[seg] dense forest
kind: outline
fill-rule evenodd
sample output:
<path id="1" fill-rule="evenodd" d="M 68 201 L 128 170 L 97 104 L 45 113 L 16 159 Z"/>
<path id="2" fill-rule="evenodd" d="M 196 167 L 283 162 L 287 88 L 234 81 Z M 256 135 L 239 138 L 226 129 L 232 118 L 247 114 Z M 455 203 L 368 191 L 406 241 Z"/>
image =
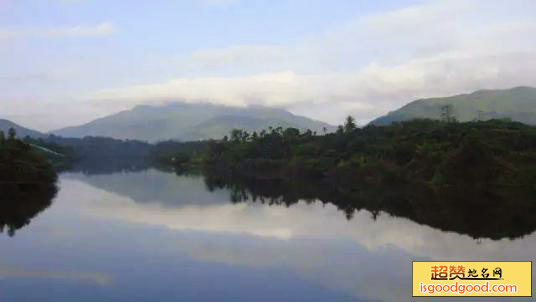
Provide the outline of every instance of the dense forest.
<path id="1" fill-rule="evenodd" d="M 291 205 L 301 200 L 319 200 L 334 204 L 350 218 L 356 210 L 366 209 L 375 215 L 381 212 L 408 218 L 440 229 L 465 233 L 477 238 L 513 238 L 531 233 L 536 227 L 536 127 L 506 120 L 477 121 L 461 123 L 447 117 L 444 121 L 418 120 L 397 123 L 387 126 L 356 127 L 351 117 L 335 133 L 319 136 L 309 132 L 301 133 L 294 129 L 274 129 L 258 134 L 235 130 L 227 140 L 211 143 L 203 161 L 208 188 L 226 187 L 232 190 L 231 199 L 237 201 L 254 200 Z"/>
<path id="2" fill-rule="evenodd" d="M 26 138 L 24 142 L 16 139 L 13 132 L 6 138 L 1 135 L 0 158 L 5 182 L 37 178 L 39 170 L 54 181 L 55 176 L 44 158 L 45 154 L 50 161 L 69 162 L 69 169 L 89 174 L 141 170 L 152 167 L 184 173 L 194 169 L 204 173 L 209 188 L 229 188 L 232 193 L 231 199 L 238 202 L 250 200 L 291 205 L 301 200 L 329 202 L 335 205 L 350 218 L 360 209 L 365 209 L 376 215 L 382 212 L 411 219 L 440 229 L 466 233 L 477 238 L 513 238 L 528 234 L 536 228 L 536 127 L 508 120 L 457 122 L 446 106 L 441 120 L 419 119 L 394 123 L 384 126 L 370 125 L 359 128 L 351 117 L 334 132 L 321 135 L 315 132 L 279 127 L 251 133 L 236 129 L 221 140 L 186 142 L 165 141 L 152 145 L 144 142 L 93 137 L 70 139 L 53 136 L 43 139 Z"/>
<path id="3" fill-rule="evenodd" d="M 154 146 L 149 156 L 152 163 L 160 167 L 174 167 L 182 170 L 187 169 L 187 170 L 194 169 L 201 167 L 209 149 L 209 146 L 215 143 L 214 139 L 204 141 L 182 142 L 170 141 L 166 141 L 158 143 Z"/>
<path id="4" fill-rule="evenodd" d="M 11 128 L 7 136 L 0 130 L 0 233 L 6 228 L 9 235 L 13 236 L 17 230 L 29 223 L 31 218 L 35 217 L 37 214 L 50 205 L 57 191 L 55 183 L 57 179 L 56 173 L 46 157 L 42 152 L 28 144 L 16 138 L 16 132 Z"/>
<path id="5" fill-rule="evenodd" d="M 358 182 L 371 183 L 390 180 L 396 183 L 420 181 L 436 185 L 447 185 L 457 182 L 470 182 L 476 186 L 493 184 L 497 185 L 534 187 L 536 176 L 536 127 L 504 120 L 477 121 L 463 123 L 426 120 L 416 120 L 384 126 L 369 125 L 363 128 L 357 128 L 350 116 L 344 126 L 339 127 L 337 132 L 320 136 L 310 132 L 301 133 L 297 130 L 276 128 L 258 134 L 235 130 L 228 139 L 210 144 L 204 162 L 207 168 L 261 178 L 283 179 L 296 177 L 313 178 L 336 178 L 340 184 Z"/>
<path id="6" fill-rule="evenodd" d="M 49 150 L 46 154 L 49 159 L 58 171 L 70 170 L 71 171 L 80 171 L 91 174 L 94 173 L 103 173 L 123 170 L 128 171 L 147 167 L 151 152 L 155 146 L 145 142 L 133 140 L 120 140 L 111 138 L 99 137 L 71 138 L 67 138 L 51 135 L 45 138 L 39 138 L 37 139 L 28 137 L 24 138 L 25 142 L 39 148 Z"/>
<path id="7" fill-rule="evenodd" d="M 153 165 L 183 169 L 195 167 L 219 174 L 230 174 L 262 179 L 289 179 L 299 177 L 307 179 L 320 179 L 333 181 L 342 186 L 354 186 L 358 184 L 391 183 L 395 184 L 421 182 L 433 187 L 449 186 L 458 183 L 469 183 L 477 187 L 495 186 L 522 187 L 535 191 L 536 178 L 536 127 L 506 120 L 475 121 L 459 123 L 446 115 L 442 121 L 423 119 L 394 123 L 386 126 L 369 125 L 362 128 L 357 127 L 351 116 L 334 132 L 321 135 L 311 131 L 302 132 L 295 128 L 284 129 L 280 127 L 249 133 L 243 130 L 236 129 L 223 139 L 192 142 L 161 142 L 154 145 L 138 141 L 124 141 L 107 138 L 89 137 L 81 139 L 70 139 L 53 136 L 43 139 L 25 139 L 27 143 L 50 151 L 47 157 L 56 154 L 75 166 L 80 162 L 79 166 L 134 170 Z"/>
<path id="8" fill-rule="evenodd" d="M 55 171 L 45 156 L 28 144 L 16 138 L 16 134 L 15 130 L 11 129 L 7 136 L 0 130 L 0 182 L 2 185 L 11 184 L 20 184 L 33 185 L 54 183 L 57 178 Z"/>

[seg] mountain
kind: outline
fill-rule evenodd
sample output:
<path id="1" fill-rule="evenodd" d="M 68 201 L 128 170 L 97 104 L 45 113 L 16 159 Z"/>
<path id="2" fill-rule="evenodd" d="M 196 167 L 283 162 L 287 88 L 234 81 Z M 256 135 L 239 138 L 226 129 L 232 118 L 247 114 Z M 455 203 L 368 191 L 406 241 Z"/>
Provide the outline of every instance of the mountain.
<path id="1" fill-rule="evenodd" d="M 397 110 L 376 119 L 370 124 L 381 125 L 385 125 L 397 121 L 401 121 L 420 118 L 440 119 L 441 106 L 452 105 L 454 116 L 460 121 L 468 121 L 477 119 L 484 120 L 499 118 L 507 118 L 528 124 L 536 124 L 536 88 L 528 87 L 515 87 L 515 88 L 503 90 L 480 90 L 472 93 L 448 97 L 423 99 L 417 100 L 410 103 Z"/>
<path id="2" fill-rule="evenodd" d="M 121 139 L 134 139 L 153 142 L 172 139 L 176 140 L 187 141 L 213 138 L 217 139 L 229 134 L 234 127 L 251 131 L 259 131 L 270 126 L 293 127 L 303 130 L 309 129 L 322 133 L 324 126 L 329 132 L 335 128 L 331 125 L 293 114 L 285 110 L 260 106 L 238 107 L 232 107 L 205 103 L 201 104 L 173 103 L 166 105 L 156 106 L 141 105 L 129 110 L 95 120 L 84 125 L 65 128 L 52 132 L 59 136 L 79 138 L 87 136 L 103 136 Z"/>
<path id="3" fill-rule="evenodd" d="M 22 138 L 29 136 L 33 138 L 44 138 L 48 135 L 46 135 L 40 132 L 23 127 L 15 123 L 8 120 L 2 119 L 0 119 L 0 130 L 3 131 L 6 136 L 10 128 L 16 129 L 17 137 Z"/>

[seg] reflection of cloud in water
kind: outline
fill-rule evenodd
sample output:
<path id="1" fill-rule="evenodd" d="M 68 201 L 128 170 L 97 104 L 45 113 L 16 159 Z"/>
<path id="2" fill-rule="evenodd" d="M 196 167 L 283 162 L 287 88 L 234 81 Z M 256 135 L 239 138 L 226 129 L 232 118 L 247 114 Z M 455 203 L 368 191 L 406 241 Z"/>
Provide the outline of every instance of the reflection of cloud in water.
<path id="1" fill-rule="evenodd" d="M 299 203 L 289 208 L 255 203 L 245 203 L 233 204 L 222 199 L 212 204 L 189 202 L 173 207 L 158 202 L 136 203 L 130 198 L 100 191 L 90 194 L 97 197 L 76 205 L 83 207 L 82 212 L 97 216 L 125 222 L 165 227 L 177 231 L 177 248 L 191 257 L 204 262 L 217 262 L 254 267 L 278 267 L 292 270 L 309 279 L 331 288 L 351 292 L 360 297 L 390 301 L 411 301 L 409 282 L 411 275 L 411 261 L 419 259 L 450 260 L 534 260 L 533 252 L 536 248 L 536 234 L 513 240 L 487 240 L 477 241 L 465 235 L 445 232 L 415 223 L 410 220 L 382 214 L 375 221 L 368 211 L 357 212 L 352 220 L 346 220 L 344 214 L 331 205 Z M 82 184 L 65 179 L 65 187 Z"/>
<path id="2" fill-rule="evenodd" d="M 324 205 L 320 203 L 308 204 L 301 202 L 293 207 L 275 206 L 252 203 L 244 203 L 234 204 L 230 203 L 202 206 L 187 205 L 177 208 L 164 207 L 157 203 L 145 204 L 137 203 L 128 198 L 117 196 L 96 200 L 90 204 L 87 210 L 99 216 L 139 223 L 164 226 L 171 229 L 226 233 L 243 234 L 284 239 L 302 238 L 350 240 L 366 247 L 371 251 L 387 246 L 394 246 L 418 256 L 432 255 L 444 259 L 479 259 L 493 257 L 500 251 L 500 257 L 520 255 L 529 248 L 536 248 L 536 235 L 533 234 L 522 239 L 485 240 L 477 241 L 465 235 L 441 231 L 430 227 L 417 224 L 408 219 L 392 217 L 384 213 L 374 220 L 368 211 L 359 211 L 352 220 L 345 219 L 344 214 L 331 204 Z"/>
<path id="3" fill-rule="evenodd" d="M 89 282 L 97 284 L 101 286 L 106 286 L 111 284 L 112 280 L 111 276 L 102 273 L 80 272 L 45 272 L 29 271 L 13 268 L 7 267 L 3 264 L 0 268 L 0 279 L 22 278 L 25 279 L 53 279 L 71 281 L 85 282 Z"/>
<path id="4" fill-rule="evenodd" d="M 267 268 L 273 267 L 291 270 L 300 274 L 303 278 L 311 280 L 330 288 L 352 293 L 357 297 L 364 298 L 368 301 L 374 301 L 378 299 L 386 301 L 405 301 L 399 297 L 408 297 L 408 287 L 399 286 L 410 272 L 411 255 L 400 251 L 394 247 L 383 247 L 371 252 L 364 247 L 341 240 L 296 239 L 290 241 L 264 238 L 242 238 L 234 236 L 221 236 L 223 237 L 197 240 L 179 240 L 179 244 L 182 250 L 195 259 L 212 262 L 221 262 L 234 265 Z"/>

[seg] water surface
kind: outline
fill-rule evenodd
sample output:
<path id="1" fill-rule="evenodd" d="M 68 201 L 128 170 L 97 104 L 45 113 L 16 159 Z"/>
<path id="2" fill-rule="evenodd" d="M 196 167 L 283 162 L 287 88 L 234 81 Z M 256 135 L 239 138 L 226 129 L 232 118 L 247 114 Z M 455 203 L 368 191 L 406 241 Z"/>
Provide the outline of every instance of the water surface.
<path id="1" fill-rule="evenodd" d="M 232 197 L 236 192 L 223 188 L 208 189 L 203 176 L 182 176 L 150 169 L 145 171 L 91 175 L 80 173 L 63 173 L 60 179 L 59 191 L 52 204 L 11 236 L 5 233 L 0 234 L 0 301 L 220 301 L 411 301 L 411 262 L 415 260 L 536 260 L 536 233 L 514 239 L 475 239 L 467 235 L 444 231 L 416 223 L 409 219 L 360 209 L 348 220 L 346 213 L 329 203 L 302 201 L 288 206 L 282 203 L 252 201 L 238 202 Z M 481 301 L 509 301 L 501 298 L 488 298 Z M 515 301 L 533 301 L 521 298 Z M 432 301 L 443 301 L 435 297 Z"/>

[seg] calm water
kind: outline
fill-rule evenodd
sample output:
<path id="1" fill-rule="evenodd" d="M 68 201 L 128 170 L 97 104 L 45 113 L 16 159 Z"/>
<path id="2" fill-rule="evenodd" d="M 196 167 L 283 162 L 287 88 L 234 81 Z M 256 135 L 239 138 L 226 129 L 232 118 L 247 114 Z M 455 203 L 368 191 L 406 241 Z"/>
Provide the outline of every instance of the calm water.
<path id="1" fill-rule="evenodd" d="M 392 217 L 382 212 L 376 217 L 365 210 L 358 211 L 351 220 L 334 206 L 329 204 L 300 202 L 289 207 L 257 202 L 230 203 L 232 192 L 225 189 L 208 190 L 202 176 L 183 176 L 152 170 L 142 172 L 120 173 L 101 175 L 85 175 L 81 173 L 66 173 L 61 176 L 58 195 L 50 206 L 10 237 L 5 232 L 0 235 L 0 301 L 214 301 L 411 301 L 411 261 L 416 260 L 536 260 L 536 233 L 513 240 L 476 240 L 466 235 L 442 231 L 401 218 Z M 508 299 L 493 298 L 481 301 L 508 301 Z M 533 301 L 520 298 L 515 301 Z M 431 301 L 444 301 L 435 297 Z"/>

